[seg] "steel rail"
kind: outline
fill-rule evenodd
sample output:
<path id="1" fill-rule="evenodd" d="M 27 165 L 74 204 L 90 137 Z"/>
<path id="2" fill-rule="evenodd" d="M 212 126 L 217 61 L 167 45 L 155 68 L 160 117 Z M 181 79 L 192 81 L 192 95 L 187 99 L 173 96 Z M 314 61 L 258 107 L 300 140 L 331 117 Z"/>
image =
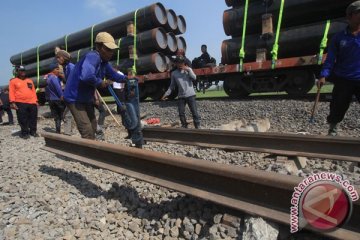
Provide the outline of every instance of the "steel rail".
<path id="1" fill-rule="evenodd" d="M 289 224 L 289 214 L 294 187 L 303 179 L 295 176 L 283 175 L 246 168 L 215 163 L 208 161 L 177 156 L 151 151 L 126 147 L 56 134 L 46 133 L 41 135 L 45 138 L 44 150 L 98 167 L 106 169 L 138 179 L 207 200 L 251 214 L 285 224 Z M 326 232 L 321 234 L 339 239 L 360 239 L 359 229 L 355 230 L 360 220 L 360 201 L 354 203 L 352 216 L 345 228 L 340 228 L 332 232 Z"/>
<path id="2" fill-rule="evenodd" d="M 347 161 L 360 162 L 360 139 L 347 137 L 334 137 L 313 135 L 285 134 L 266 132 L 249 132 L 199 129 L 169 128 L 153 127 L 147 127 L 143 129 L 144 139 L 148 141 L 164 142 L 169 143 L 192 145 L 207 147 L 212 147 L 231 150 L 235 150 L 270 153 L 289 156 L 293 156 L 316 157 L 320 158 L 342 160 Z"/>

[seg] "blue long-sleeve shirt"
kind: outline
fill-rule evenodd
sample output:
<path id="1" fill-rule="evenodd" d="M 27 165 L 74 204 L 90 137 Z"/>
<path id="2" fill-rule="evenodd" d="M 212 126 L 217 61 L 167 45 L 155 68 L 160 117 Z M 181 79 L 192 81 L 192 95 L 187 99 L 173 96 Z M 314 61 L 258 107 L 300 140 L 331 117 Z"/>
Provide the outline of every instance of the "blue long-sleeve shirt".
<path id="1" fill-rule="evenodd" d="M 45 89 L 48 95 L 50 101 L 61 100 L 61 98 L 63 95 L 62 87 L 61 86 L 61 82 L 60 78 L 55 75 L 50 73 L 50 74 L 47 75 L 47 84 L 46 89 Z"/>
<path id="2" fill-rule="evenodd" d="M 63 67 L 65 79 L 66 80 L 69 78 L 70 74 L 74 68 L 76 66 L 72 63 L 70 62 L 68 63 L 64 66 Z"/>
<path id="3" fill-rule="evenodd" d="M 349 80 L 353 80 L 360 81 L 360 33 L 355 36 L 349 32 L 348 28 L 343 31 L 335 35 L 331 41 L 328 51 L 326 60 L 321 70 L 320 77 L 329 77 L 332 73 L 339 77 Z"/>
<path id="4" fill-rule="evenodd" d="M 112 67 L 109 62 L 102 61 L 100 56 L 97 51 L 91 51 L 84 56 L 75 66 L 68 77 L 64 92 L 64 100 L 69 103 L 92 103 L 94 100 L 94 96 L 95 90 L 102 82 L 105 77 L 114 81 L 119 82 L 124 82 L 125 76 L 117 73 Z"/>

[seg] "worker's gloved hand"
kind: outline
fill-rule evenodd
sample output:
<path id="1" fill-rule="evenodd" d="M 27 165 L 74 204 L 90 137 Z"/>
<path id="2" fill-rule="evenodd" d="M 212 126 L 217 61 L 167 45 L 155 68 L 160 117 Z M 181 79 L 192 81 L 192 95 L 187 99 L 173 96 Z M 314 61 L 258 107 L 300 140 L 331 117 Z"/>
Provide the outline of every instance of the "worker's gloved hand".
<path id="1" fill-rule="evenodd" d="M 101 82 L 100 87 L 103 88 L 107 88 L 111 83 L 111 81 L 107 80 L 105 80 Z"/>
<path id="2" fill-rule="evenodd" d="M 98 105 L 99 107 L 100 103 L 99 99 L 95 99 L 94 103 L 97 107 Z"/>
<path id="3" fill-rule="evenodd" d="M 121 105 L 119 108 L 120 112 L 126 112 L 127 109 L 125 104 Z"/>
<path id="4" fill-rule="evenodd" d="M 323 77 L 319 79 L 316 84 L 317 84 L 317 87 L 320 88 L 324 85 L 326 80 L 325 79 L 324 77 Z"/>

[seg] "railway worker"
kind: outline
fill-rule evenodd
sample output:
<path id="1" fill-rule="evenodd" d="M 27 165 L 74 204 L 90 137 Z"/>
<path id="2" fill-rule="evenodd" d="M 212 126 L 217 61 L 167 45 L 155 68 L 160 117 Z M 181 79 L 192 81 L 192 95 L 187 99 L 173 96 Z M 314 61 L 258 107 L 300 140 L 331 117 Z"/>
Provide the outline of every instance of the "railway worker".
<path id="1" fill-rule="evenodd" d="M 113 82 L 113 88 L 116 95 L 119 99 L 121 102 L 125 102 L 125 84 L 127 83 L 123 83 Z M 118 73 L 122 75 L 124 75 L 124 73 L 120 71 L 119 66 L 113 66 L 114 70 Z M 119 115 L 120 111 L 120 110 L 118 106 L 117 108 L 117 112 Z"/>
<path id="2" fill-rule="evenodd" d="M 18 122 L 21 128 L 20 138 L 27 139 L 31 136 L 38 137 L 37 130 L 37 116 L 38 112 L 37 103 L 37 97 L 35 88 L 34 84 L 32 80 L 26 77 L 25 68 L 24 66 L 19 66 L 16 72 L 17 76 L 11 79 L 9 85 L 9 99 L 11 108 L 16 110 Z"/>
<path id="3" fill-rule="evenodd" d="M 193 80 L 196 80 L 196 76 L 192 69 L 185 65 L 185 58 L 182 56 L 177 56 L 175 60 L 176 68 L 171 74 L 171 82 L 169 88 L 165 93 L 161 99 L 165 100 L 177 86 L 178 90 L 178 109 L 181 125 L 183 128 L 187 128 L 188 125 L 186 120 L 185 111 L 185 105 L 188 104 L 193 118 L 193 122 L 196 129 L 200 128 L 200 118 L 197 110 L 196 97 L 193 85 Z"/>
<path id="4" fill-rule="evenodd" d="M 135 76 L 132 68 L 128 68 L 128 73 L 127 80 L 125 86 L 125 101 L 126 111 L 132 122 L 130 127 L 125 123 L 125 119 L 122 112 L 121 113 L 123 124 L 128 131 L 128 137 L 132 142 L 132 146 L 135 146 L 136 148 L 140 148 L 144 145 L 144 141 L 141 126 L 140 114 L 139 93 L 138 80 Z"/>
<path id="5" fill-rule="evenodd" d="M 118 98 L 121 102 L 125 103 L 126 99 L 126 94 L 125 87 L 126 83 L 121 83 L 113 82 L 113 88 L 114 92 Z M 118 66 L 113 66 L 116 71 L 120 74 L 125 75 L 120 71 L 120 67 Z M 124 139 L 131 139 L 131 132 L 128 128 L 127 130 L 128 134 Z M 121 110 L 119 106 L 117 106 L 117 113 L 120 114 L 121 114 Z"/>
<path id="6" fill-rule="evenodd" d="M 118 47 L 115 43 L 114 39 L 108 32 L 99 32 L 95 39 L 95 50 L 88 53 L 77 63 L 67 80 L 64 93 L 64 99 L 67 106 L 70 110 L 75 120 L 78 129 L 82 138 L 91 139 L 95 139 L 95 134 L 97 127 L 97 123 L 94 108 L 94 94 L 97 87 L 105 88 L 110 84 L 110 80 L 103 80 L 104 78 L 113 80 L 117 82 L 124 82 L 125 76 L 121 75 L 114 71 L 109 61 Z"/>
<path id="7" fill-rule="evenodd" d="M 74 68 L 75 66 L 74 64 L 70 62 L 71 58 L 71 56 L 67 51 L 59 49 L 59 50 L 56 51 L 56 59 L 59 65 L 63 66 L 64 78 L 63 80 L 65 84 L 68 78 L 71 72 Z"/>
<path id="8" fill-rule="evenodd" d="M 332 100 L 330 104 L 330 113 L 327 118 L 329 125 L 328 135 L 333 136 L 337 135 L 337 124 L 342 121 L 346 112 L 348 109 L 354 94 L 359 98 L 360 90 L 360 1 L 355 1 L 346 8 L 346 16 L 349 24 L 347 28 L 335 35 L 332 40 L 329 47 L 327 57 L 321 71 L 319 80 L 317 83 L 318 89 L 328 80 L 332 81 L 334 84 L 332 95 Z"/>
<path id="9" fill-rule="evenodd" d="M 192 64 L 190 60 L 185 56 L 185 52 L 184 49 L 179 49 L 176 53 L 177 56 L 183 56 L 185 59 L 185 65 L 186 65 L 191 68 L 192 66 Z"/>
<path id="10" fill-rule="evenodd" d="M 61 65 L 63 69 L 63 81 L 65 85 L 67 80 L 71 72 L 74 69 L 75 65 L 69 61 L 71 61 L 71 56 L 67 51 L 59 49 L 55 50 L 56 59 L 59 65 Z M 73 119 L 70 111 L 68 107 L 66 107 L 64 112 L 64 116 L 62 117 L 64 121 L 64 134 L 67 135 L 72 135 L 72 119 Z"/>
<path id="11" fill-rule="evenodd" d="M 201 51 L 202 53 L 200 57 L 194 59 L 192 63 L 193 68 L 200 68 L 204 67 L 208 64 L 210 63 L 214 63 L 215 59 L 211 58 L 208 52 L 207 51 L 207 47 L 204 43 L 202 46 L 201 44 Z"/>
<path id="12" fill-rule="evenodd" d="M 61 131 L 61 121 L 63 118 L 63 114 L 65 109 L 65 105 L 63 101 L 63 92 L 61 84 L 61 81 L 59 77 L 59 70 L 60 72 L 59 65 L 56 63 L 52 63 L 49 68 L 51 72 L 47 75 L 47 84 L 46 89 L 45 89 L 48 94 L 48 99 L 51 112 L 53 117 L 54 117 L 56 133 L 60 133 Z"/>
<path id="13" fill-rule="evenodd" d="M 11 111 L 9 99 L 9 90 L 6 86 L 0 94 L 0 110 L 6 112 L 8 116 L 8 123 L 9 125 L 13 125 L 14 124 L 12 111 Z M 2 122 L 2 119 L 0 114 L 0 122 Z"/>

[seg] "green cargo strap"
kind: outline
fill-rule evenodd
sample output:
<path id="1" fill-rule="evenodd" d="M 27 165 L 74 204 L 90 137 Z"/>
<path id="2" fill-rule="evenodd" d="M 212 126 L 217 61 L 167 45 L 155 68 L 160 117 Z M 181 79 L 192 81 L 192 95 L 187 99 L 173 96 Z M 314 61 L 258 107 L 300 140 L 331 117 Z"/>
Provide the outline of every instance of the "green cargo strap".
<path id="1" fill-rule="evenodd" d="M 93 50 L 93 49 L 94 45 L 93 47 L 94 43 L 94 27 L 97 25 L 95 24 L 94 24 L 91 29 L 91 50 Z"/>
<path id="2" fill-rule="evenodd" d="M 79 61 L 81 49 L 79 49 L 77 53 L 77 63 Z"/>
<path id="3" fill-rule="evenodd" d="M 323 53 L 327 45 L 328 37 L 328 33 L 330 28 L 331 22 L 332 21 L 328 20 L 327 21 L 325 28 L 324 35 L 320 45 L 320 49 L 318 57 L 318 65 L 322 65 Z"/>
<path id="4" fill-rule="evenodd" d="M 271 52 L 272 56 L 272 69 L 274 69 L 276 64 L 276 60 L 278 59 L 278 51 L 279 47 L 278 43 L 280 34 L 280 31 L 283 14 L 284 4 L 285 0 L 281 0 L 280 10 L 279 13 L 277 27 L 276 32 L 276 36 L 274 44 Z"/>
<path id="5" fill-rule="evenodd" d="M 37 94 L 40 90 L 39 86 L 40 78 L 40 62 L 39 53 L 39 49 L 41 45 L 40 44 L 37 48 L 37 81 L 36 92 Z"/>
<path id="6" fill-rule="evenodd" d="M 65 51 L 68 51 L 68 42 L 67 44 L 68 35 L 65 35 L 65 40 L 64 38 L 65 44 Z"/>
<path id="7" fill-rule="evenodd" d="M 135 76 L 137 72 L 136 68 L 137 52 L 137 43 L 136 45 L 137 37 L 137 13 L 139 9 L 138 8 L 135 12 L 134 17 L 134 46 L 133 44 L 134 58 L 133 66 L 132 69 Z"/>
<path id="8" fill-rule="evenodd" d="M 120 53 L 121 39 L 121 37 L 118 41 L 118 45 L 117 56 L 117 65 L 119 65 Z"/>
<path id="9" fill-rule="evenodd" d="M 246 35 L 247 17 L 248 13 L 248 0 L 246 0 L 245 5 L 244 11 L 243 28 L 242 37 L 241 48 L 239 52 L 239 60 L 240 58 L 239 67 L 239 71 L 242 72 L 243 70 L 243 61 L 245 56 L 245 52 L 244 48 Z"/>

